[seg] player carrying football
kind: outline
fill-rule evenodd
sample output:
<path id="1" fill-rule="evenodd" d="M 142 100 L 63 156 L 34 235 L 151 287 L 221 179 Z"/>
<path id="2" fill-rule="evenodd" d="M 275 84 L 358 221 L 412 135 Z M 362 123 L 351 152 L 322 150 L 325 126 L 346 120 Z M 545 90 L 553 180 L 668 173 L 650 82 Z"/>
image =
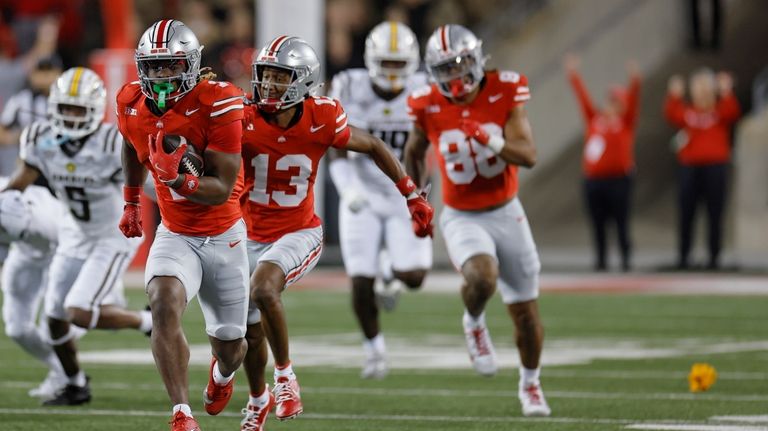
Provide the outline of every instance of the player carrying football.
<path id="1" fill-rule="evenodd" d="M 320 61 L 310 45 L 296 37 L 280 36 L 263 47 L 253 65 L 252 81 L 255 106 L 247 107 L 243 139 L 243 156 L 246 173 L 248 220 L 248 250 L 252 273 L 247 335 L 248 347 L 245 364 L 251 392 L 241 430 L 261 430 L 271 407 L 276 404 L 276 418 L 283 420 L 296 417 L 303 411 L 298 384 L 289 356 L 289 345 L 285 314 L 281 298 L 284 289 L 298 280 L 315 266 L 321 252 L 323 237 L 321 221 L 314 211 L 314 184 L 320 160 L 330 147 L 365 153 L 372 159 L 406 199 L 416 234 L 423 237 L 431 233 L 432 209 L 426 200 L 416 192 L 416 187 L 384 143 L 371 135 L 348 125 L 347 115 L 338 100 L 312 96 L 321 83 Z M 273 353 L 275 365 L 273 392 L 269 391 L 264 379 L 267 356 L 265 334 Z"/>
<path id="2" fill-rule="evenodd" d="M 22 161 L 6 187 L 12 190 L 24 190 L 42 176 L 47 179 L 50 186 L 68 210 L 60 215 L 57 250 L 50 264 L 48 287 L 45 294 L 45 312 L 48 319 L 51 343 L 68 379 L 65 388 L 52 399 L 45 401 L 44 405 L 77 405 L 90 401 L 91 393 L 88 379 L 78 362 L 75 342 L 78 332 L 72 325 L 88 329 L 111 329 L 132 328 L 147 332 L 153 327 L 149 312 L 132 312 L 121 308 L 124 304 L 122 277 L 142 240 L 124 238 L 116 228 L 121 212 L 120 188 L 123 182 L 120 156 L 122 141 L 115 125 L 102 124 L 106 101 L 106 91 L 101 78 L 88 68 L 76 67 L 64 72 L 52 86 L 49 96 L 49 120 L 30 124 L 22 133 L 20 157 Z"/>
<path id="3" fill-rule="evenodd" d="M 363 344 L 366 359 L 361 374 L 362 378 L 383 378 L 387 372 L 384 337 L 380 330 L 378 314 L 380 306 L 386 310 L 393 308 L 403 284 L 412 289 L 420 287 L 432 262 L 432 245 L 429 239 L 416 237 L 411 227 L 410 214 L 397 189 L 370 157 L 357 153 L 351 153 L 330 162 L 330 173 L 341 198 L 339 225 L 341 248 L 346 270 L 352 281 L 352 296 L 353 308 L 365 338 Z M 407 97 L 410 92 L 427 84 L 427 76 L 422 72 L 416 72 L 420 61 L 418 41 L 412 31 L 400 22 L 385 22 L 376 26 L 367 37 L 365 52 L 366 69 L 352 69 L 341 72 L 334 77 L 329 96 L 337 99 L 345 107 L 350 125 L 368 130 L 388 144 L 395 155 L 400 158 L 411 127 L 407 111 Z M 381 250 L 386 250 L 392 268 L 379 268 Z M 376 276 L 381 276 L 382 281 L 375 285 Z"/>
<path id="4" fill-rule="evenodd" d="M 195 35 L 181 21 L 161 19 L 146 30 L 141 38 L 135 55 L 140 81 L 124 85 L 117 97 L 117 111 L 120 129 L 127 141 L 122 153 L 126 178 L 124 214 L 119 226 L 127 237 L 141 236 L 139 197 L 148 169 L 154 178 L 162 221 L 150 251 L 145 272 L 145 282 L 155 323 L 152 335 L 152 348 L 156 363 L 173 406 L 172 431 L 191 431 L 199 429 L 189 407 L 187 375 L 189 350 L 181 325 L 181 317 L 189 301 L 198 294 L 213 352 L 208 385 L 204 393 L 205 409 L 210 414 L 217 414 L 224 408 L 232 393 L 234 373 L 241 363 L 246 351 L 245 334 L 248 287 L 248 264 L 245 243 L 246 233 L 239 202 L 244 183 L 240 172 L 243 105 L 242 93 L 230 83 L 200 79 L 201 47 Z M 196 176 L 190 158 L 192 148 L 204 161 L 203 176 Z M 164 148 L 171 142 L 181 143 L 169 152 Z"/>
<path id="5" fill-rule="evenodd" d="M 468 350 L 476 371 L 483 375 L 494 375 L 497 370 L 495 353 L 485 321 L 484 308 L 497 286 L 516 326 L 516 340 L 521 360 L 519 391 L 523 414 L 527 416 L 548 416 L 550 412 L 539 383 L 539 364 L 543 340 L 543 333 L 537 303 L 540 262 L 527 219 L 517 195 L 519 166 L 532 167 L 537 159 L 530 125 L 523 105 L 530 97 L 526 76 L 510 71 L 485 71 L 482 43 L 466 28 L 454 24 L 438 27 L 427 42 L 425 57 L 426 66 L 435 84 L 412 93 L 408 101 L 415 127 L 405 148 L 406 167 L 418 184 L 423 179 L 425 154 L 431 142 L 440 166 L 445 207 L 439 220 L 451 261 L 463 276 L 462 297 L 465 307 L 463 323 Z"/>

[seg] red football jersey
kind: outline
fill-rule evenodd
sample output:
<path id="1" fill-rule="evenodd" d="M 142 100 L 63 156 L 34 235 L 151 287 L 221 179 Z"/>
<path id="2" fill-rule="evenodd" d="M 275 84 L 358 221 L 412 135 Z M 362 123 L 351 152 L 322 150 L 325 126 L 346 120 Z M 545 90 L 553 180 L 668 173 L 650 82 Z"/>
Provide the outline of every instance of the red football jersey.
<path id="1" fill-rule="evenodd" d="M 314 212 L 314 185 L 319 162 L 330 146 L 344 148 L 351 137 L 346 114 L 338 101 L 324 97 L 310 97 L 303 102 L 303 112 L 300 120 L 289 128 L 284 129 L 269 123 L 264 119 L 256 106 L 246 107 L 243 131 L 243 161 L 245 172 L 246 195 L 248 199 L 246 217 L 249 239 L 266 243 L 275 241 L 284 235 L 298 230 L 320 226 L 322 221 Z"/>
<path id="2" fill-rule="evenodd" d="M 505 163 L 489 148 L 467 137 L 459 128 L 459 121 L 464 118 L 478 121 L 489 135 L 503 136 L 503 129 L 512 109 L 530 99 L 526 76 L 510 71 L 486 71 L 484 84 L 471 104 L 463 105 L 453 104 L 433 85 L 414 92 L 408 97 L 408 106 L 414 123 L 423 130 L 431 143 L 439 163 L 442 180 L 443 200 L 446 205 L 459 210 L 478 210 L 497 205 L 515 196 L 518 189 L 517 166 Z"/>
<path id="3" fill-rule="evenodd" d="M 244 186 L 242 169 L 240 172 L 232 194 L 224 204 L 213 206 L 192 202 L 158 181 L 149 159 L 148 136 L 153 136 L 162 128 L 167 135 L 173 134 L 183 136 L 201 155 L 207 149 L 238 155 L 241 151 L 243 107 L 243 94 L 238 88 L 227 82 L 205 80 L 199 83 L 161 116 L 155 115 L 147 106 L 138 82 L 126 84 L 117 95 L 117 112 L 119 130 L 136 151 L 138 158 L 153 175 L 157 191 L 158 203 L 164 225 L 172 232 L 194 236 L 211 236 L 223 233 L 242 217 L 239 201 Z"/>

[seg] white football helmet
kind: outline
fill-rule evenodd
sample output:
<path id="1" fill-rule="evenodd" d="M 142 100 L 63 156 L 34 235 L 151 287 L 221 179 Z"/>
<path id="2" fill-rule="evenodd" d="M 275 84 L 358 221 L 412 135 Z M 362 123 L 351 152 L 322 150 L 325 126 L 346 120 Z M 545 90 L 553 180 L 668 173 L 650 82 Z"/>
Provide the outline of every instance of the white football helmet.
<path id="1" fill-rule="evenodd" d="M 194 33 L 181 21 L 171 19 L 157 21 L 145 31 L 141 37 L 135 53 L 135 60 L 143 94 L 147 97 L 156 101 L 160 107 L 164 107 L 165 101 L 176 101 L 194 88 L 198 81 L 200 75 L 201 53 L 203 48 Z M 167 65 L 180 61 L 184 67 L 180 74 L 168 77 L 159 77 L 151 78 L 149 74 L 150 70 Z"/>
<path id="2" fill-rule="evenodd" d="M 253 95 L 260 110 L 270 113 L 289 108 L 301 102 L 306 98 L 315 94 L 316 90 L 322 85 L 320 63 L 317 55 L 312 47 L 305 41 L 297 37 L 283 35 L 272 40 L 262 48 L 252 65 L 252 79 Z M 291 77 L 289 83 L 278 83 L 262 80 L 264 69 L 269 67 L 283 70 L 290 73 Z"/>
<path id="3" fill-rule="evenodd" d="M 487 59 L 482 53 L 482 42 L 471 31 L 460 25 L 451 24 L 439 27 L 430 37 L 426 45 L 425 59 L 426 67 L 431 77 L 436 83 L 440 92 L 447 97 L 461 97 L 475 90 L 484 77 L 484 67 Z"/>
<path id="4" fill-rule="evenodd" d="M 366 38 L 364 58 L 366 67 L 373 83 L 380 88 L 389 91 L 398 91 L 404 87 L 406 79 L 418 69 L 419 63 L 419 46 L 416 36 L 409 27 L 401 23 L 393 21 L 388 21 L 379 24 L 373 28 Z"/>
<path id="5" fill-rule="evenodd" d="M 96 131 L 104 118 L 106 102 L 106 91 L 103 81 L 96 73 L 89 69 L 81 67 L 75 67 L 64 72 L 51 86 L 48 98 L 48 114 L 55 132 L 60 135 L 72 139 L 79 139 Z M 74 115 L 64 112 L 65 105 L 84 108 L 83 115 Z"/>

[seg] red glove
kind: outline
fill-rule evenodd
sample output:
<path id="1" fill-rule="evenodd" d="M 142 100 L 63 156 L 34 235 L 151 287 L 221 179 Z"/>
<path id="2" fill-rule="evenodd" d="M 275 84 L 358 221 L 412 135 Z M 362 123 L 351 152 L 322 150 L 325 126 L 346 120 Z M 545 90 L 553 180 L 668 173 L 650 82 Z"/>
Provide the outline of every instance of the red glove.
<path id="1" fill-rule="evenodd" d="M 483 145 L 487 145 L 489 141 L 490 137 L 488 133 L 484 130 L 479 122 L 475 120 L 466 119 L 462 119 L 460 122 L 459 127 L 465 135 L 476 140 L 478 142 Z"/>
<path id="2" fill-rule="evenodd" d="M 141 191 L 141 187 L 134 187 L 124 186 L 124 198 L 126 202 L 123 215 L 120 220 L 119 225 L 119 229 L 125 236 L 129 238 L 142 236 L 141 210 L 140 209 L 139 198 Z"/>
<path id="3" fill-rule="evenodd" d="M 167 185 L 174 182 L 178 179 L 179 175 L 178 171 L 181 160 L 186 151 L 187 147 L 187 143 L 181 143 L 172 153 L 166 153 L 162 146 L 164 135 L 163 130 L 160 130 L 153 140 L 152 135 L 148 135 L 149 158 L 151 164 L 154 169 L 158 179 L 162 182 Z"/>
<path id="4" fill-rule="evenodd" d="M 432 236 L 433 227 L 431 223 L 434 214 L 434 210 L 427 200 L 424 193 L 420 194 L 416 194 L 416 186 L 410 177 L 406 176 L 399 181 L 396 185 L 398 189 L 407 199 L 407 205 L 411 216 L 414 233 L 419 237 Z"/>

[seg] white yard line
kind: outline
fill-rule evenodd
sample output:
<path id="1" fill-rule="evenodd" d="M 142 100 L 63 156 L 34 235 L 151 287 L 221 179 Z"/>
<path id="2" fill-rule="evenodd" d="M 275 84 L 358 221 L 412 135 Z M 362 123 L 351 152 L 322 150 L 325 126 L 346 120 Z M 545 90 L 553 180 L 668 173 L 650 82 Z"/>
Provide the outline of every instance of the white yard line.
<path id="1" fill-rule="evenodd" d="M 768 424 L 768 415 L 753 415 L 749 416 L 739 415 L 731 415 L 727 416 L 714 416 L 709 418 L 710 421 L 721 422 L 734 422 L 754 424 Z"/>
<path id="2" fill-rule="evenodd" d="M 676 431 L 768 431 L 768 427 L 756 426 L 732 425 L 717 425 L 695 424 L 665 424 L 643 423 L 641 424 L 634 424 L 626 426 L 625 429 L 640 430 Z"/>

